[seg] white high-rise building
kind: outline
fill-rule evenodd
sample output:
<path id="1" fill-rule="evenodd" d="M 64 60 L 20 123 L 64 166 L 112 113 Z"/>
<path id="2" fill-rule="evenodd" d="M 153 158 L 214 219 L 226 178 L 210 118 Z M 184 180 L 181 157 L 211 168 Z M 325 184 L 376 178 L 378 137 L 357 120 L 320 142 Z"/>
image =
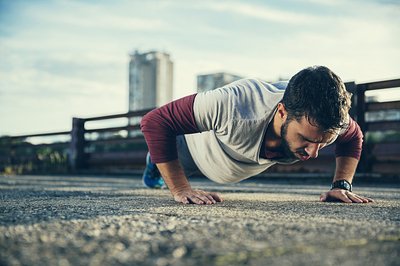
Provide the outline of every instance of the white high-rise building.
<path id="1" fill-rule="evenodd" d="M 223 72 L 219 72 L 221 73 L 215 73 L 199 75 L 197 77 L 197 92 L 202 92 L 212 90 L 223 86 L 237 80 L 241 79 L 242 77 L 235 75 Z"/>
<path id="2" fill-rule="evenodd" d="M 158 107 L 171 101 L 173 96 L 173 63 L 170 58 L 170 55 L 164 52 L 152 51 L 144 53 L 140 53 L 136 50 L 133 54 L 130 55 L 129 74 L 129 111 L 134 111 Z"/>

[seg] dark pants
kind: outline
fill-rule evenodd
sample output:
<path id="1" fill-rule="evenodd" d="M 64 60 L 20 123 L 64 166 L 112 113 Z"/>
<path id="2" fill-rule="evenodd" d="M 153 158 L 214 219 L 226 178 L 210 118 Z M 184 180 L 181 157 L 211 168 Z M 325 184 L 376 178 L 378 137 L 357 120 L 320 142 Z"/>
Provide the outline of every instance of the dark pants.
<path id="1" fill-rule="evenodd" d="M 190 152 L 187 146 L 187 144 L 184 135 L 178 135 L 176 138 L 178 157 L 178 159 L 187 177 L 194 176 L 201 176 L 202 174 L 193 160 Z M 150 158 L 147 159 L 150 159 L 150 163 L 155 166 L 155 165 L 151 160 Z M 151 155 L 148 152 L 147 156 Z"/>
<path id="2" fill-rule="evenodd" d="M 202 175 L 202 174 L 193 160 L 192 156 L 187 146 L 187 144 L 184 135 L 180 135 L 176 137 L 177 144 L 178 158 L 182 166 L 187 177 L 193 176 L 197 176 Z"/>

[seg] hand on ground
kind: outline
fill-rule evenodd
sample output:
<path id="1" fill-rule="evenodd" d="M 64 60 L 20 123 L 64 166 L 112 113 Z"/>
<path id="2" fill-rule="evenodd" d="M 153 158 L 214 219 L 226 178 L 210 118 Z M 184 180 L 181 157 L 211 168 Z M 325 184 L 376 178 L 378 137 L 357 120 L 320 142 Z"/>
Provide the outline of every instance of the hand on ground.
<path id="1" fill-rule="evenodd" d="M 208 204 L 214 204 L 218 202 L 222 202 L 223 200 L 219 194 L 212 192 L 208 192 L 201 190 L 186 189 L 175 194 L 174 197 L 175 201 L 186 204 L 197 204 L 201 205 Z"/>
<path id="2" fill-rule="evenodd" d="M 320 199 L 320 201 L 325 202 L 336 202 L 355 203 L 364 203 L 375 202 L 372 199 L 358 195 L 349 191 L 341 189 L 334 189 L 327 192 L 321 194 Z"/>

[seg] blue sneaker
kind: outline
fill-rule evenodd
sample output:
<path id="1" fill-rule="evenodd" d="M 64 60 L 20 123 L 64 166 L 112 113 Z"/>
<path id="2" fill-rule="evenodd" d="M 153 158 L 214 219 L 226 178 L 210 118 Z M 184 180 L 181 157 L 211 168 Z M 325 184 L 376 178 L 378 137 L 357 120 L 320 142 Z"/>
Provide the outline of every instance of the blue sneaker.
<path id="1" fill-rule="evenodd" d="M 157 168 L 156 164 L 152 163 L 150 158 L 150 154 L 148 153 L 147 152 L 146 161 L 146 167 L 143 174 L 143 183 L 146 187 L 151 188 L 164 188 L 165 184 L 163 179 L 158 169 Z"/>

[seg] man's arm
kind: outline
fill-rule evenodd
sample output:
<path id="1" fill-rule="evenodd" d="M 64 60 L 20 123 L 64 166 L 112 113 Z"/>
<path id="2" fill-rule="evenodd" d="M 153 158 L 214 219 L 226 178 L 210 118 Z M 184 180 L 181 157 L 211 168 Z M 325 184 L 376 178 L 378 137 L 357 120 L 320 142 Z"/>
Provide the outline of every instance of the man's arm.
<path id="1" fill-rule="evenodd" d="M 363 134 L 359 126 L 354 120 L 350 118 L 349 126 L 345 132 L 339 136 L 336 142 L 336 168 L 333 183 L 340 180 L 345 180 L 351 184 L 361 155 Z M 341 201 L 349 203 L 365 203 L 372 202 L 373 200 L 356 194 L 344 189 L 335 188 L 327 192 L 322 194 L 320 198 L 321 201 Z"/>
<path id="2" fill-rule="evenodd" d="M 216 193 L 208 192 L 200 190 L 193 190 L 190 185 L 178 160 L 174 160 L 164 163 L 158 163 L 157 166 L 173 196 L 175 201 L 184 203 L 185 204 L 193 203 L 196 204 L 213 204 L 217 202 L 221 202 L 222 198 Z"/>
<path id="3" fill-rule="evenodd" d="M 196 133 L 200 131 L 197 127 L 193 113 L 193 105 L 196 94 L 194 94 L 172 102 L 154 110 L 145 115 L 141 122 L 141 129 L 145 137 L 151 157 L 152 162 L 156 164 L 164 180 L 176 201 L 184 203 L 206 204 L 210 204 L 222 201 L 221 197 L 217 194 L 198 190 L 193 190 L 190 185 L 178 160 L 176 144 L 176 136 L 184 134 Z"/>
<path id="4" fill-rule="evenodd" d="M 334 179 L 333 178 L 333 183 L 336 181 L 341 180 L 345 180 L 349 182 L 350 183 L 352 183 L 353 179 L 359 160 L 353 157 L 349 157 L 341 156 L 340 157 L 336 157 L 336 167 Z"/>

